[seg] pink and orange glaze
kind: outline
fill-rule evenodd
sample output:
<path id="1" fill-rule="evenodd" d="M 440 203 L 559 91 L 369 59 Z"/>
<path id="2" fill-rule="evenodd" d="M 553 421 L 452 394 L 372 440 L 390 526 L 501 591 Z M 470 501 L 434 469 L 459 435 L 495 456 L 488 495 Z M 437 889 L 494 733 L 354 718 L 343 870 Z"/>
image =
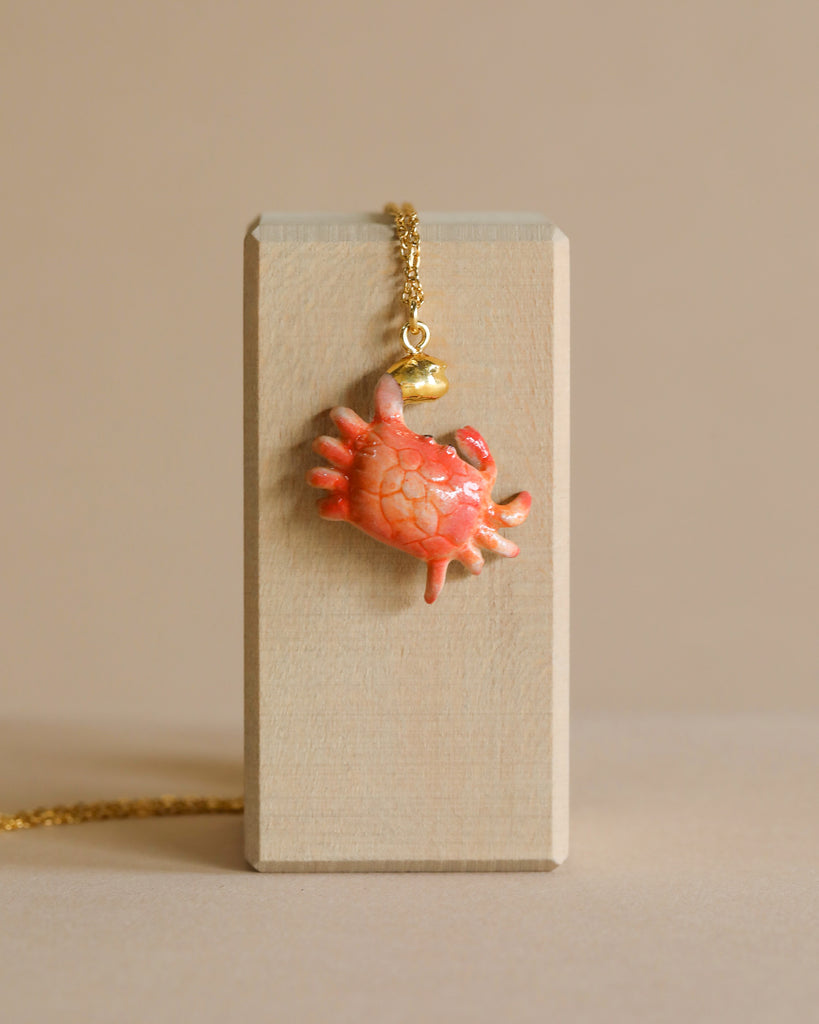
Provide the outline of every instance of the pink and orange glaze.
<path id="1" fill-rule="evenodd" d="M 375 416 L 369 424 L 348 408 L 338 407 L 329 412 L 342 437 L 320 436 L 312 447 L 335 468 L 313 468 L 307 474 L 308 484 L 332 492 L 317 502 L 320 514 L 327 519 L 349 521 L 372 537 L 427 562 L 426 601 L 431 604 L 442 591 L 449 562 L 455 558 L 474 574 L 480 573 L 484 563 L 480 547 L 513 558 L 520 552 L 518 546 L 497 532 L 497 527 L 521 525 L 530 511 L 531 495 L 523 491 L 505 505 L 495 504 L 490 496 L 498 471 L 482 435 L 469 426 L 455 432 L 460 450 L 476 464 L 463 461 L 452 446 L 439 445 L 432 437 L 415 434 L 404 422 L 401 388 L 392 376 L 384 373 L 375 389 Z"/>

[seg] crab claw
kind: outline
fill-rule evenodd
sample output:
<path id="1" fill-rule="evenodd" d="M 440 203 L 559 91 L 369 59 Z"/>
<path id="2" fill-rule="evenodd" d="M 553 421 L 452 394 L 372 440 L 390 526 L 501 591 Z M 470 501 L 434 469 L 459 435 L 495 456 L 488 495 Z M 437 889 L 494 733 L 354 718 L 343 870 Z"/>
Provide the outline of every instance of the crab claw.
<path id="1" fill-rule="evenodd" d="M 456 437 L 460 450 L 484 475 L 487 479 L 490 487 L 494 484 L 497 474 L 497 469 L 495 461 L 490 452 L 487 443 L 480 433 L 472 427 L 464 426 L 456 431 Z"/>

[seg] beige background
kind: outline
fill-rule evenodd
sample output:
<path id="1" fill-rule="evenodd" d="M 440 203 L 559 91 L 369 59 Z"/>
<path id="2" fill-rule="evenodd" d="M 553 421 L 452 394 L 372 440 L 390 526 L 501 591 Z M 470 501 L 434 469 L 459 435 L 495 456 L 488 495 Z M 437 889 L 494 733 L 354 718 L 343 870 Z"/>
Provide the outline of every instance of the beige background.
<path id="1" fill-rule="evenodd" d="M 162 1018 L 195 1007 L 199 1020 L 219 1020 L 221 1009 L 275 1004 L 291 1020 L 539 1020 L 556 1007 L 566 1020 L 775 1019 L 796 1019 L 808 992 L 816 836 L 806 826 L 816 754 L 816 606 L 817 255 L 816 10 L 807 0 L 580 3 L 108 3 L 30 1 L 0 4 L 0 102 L 2 106 L 0 450 L 2 454 L 0 656 L 4 734 L 0 743 L 0 804 L 160 790 L 235 790 L 241 782 L 241 266 L 243 227 L 261 209 L 369 210 L 408 197 L 422 210 L 540 209 L 570 235 L 573 249 L 573 560 L 574 854 L 560 871 L 535 879 L 262 880 L 240 871 L 237 821 L 129 823 L 0 838 L 5 973 L 34 1021 L 59 1002 L 90 1021 L 89 984 L 104 1000 L 122 994 L 117 1019 Z"/>

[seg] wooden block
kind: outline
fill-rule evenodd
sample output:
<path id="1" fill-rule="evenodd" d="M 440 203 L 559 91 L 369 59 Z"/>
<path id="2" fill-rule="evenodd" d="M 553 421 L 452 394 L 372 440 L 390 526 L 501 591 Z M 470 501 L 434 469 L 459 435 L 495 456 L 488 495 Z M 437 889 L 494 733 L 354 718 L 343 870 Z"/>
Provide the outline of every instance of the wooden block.
<path id="1" fill-rule="evenodd" d="M 503 531 L 522 547 L 517 560 L 488 553 L 482 575 L 474 577 L 452 562 L 444 591 L 433 605 L 424 604 L 425 563 L 375 541 L 347 523 L 321 520 L 304 473 L 322 460 L 310 450 L 314 436 L 335 431 L 327 415 L 331 406 L 347 405 L 369 420 L 375 382 L 400 354 L 400 276 L 391 224 L 387 216 L 264 215 L 246 236 L 245 418 L 246 422 L 246 857 L 263 871 L 547 870 L 565 859 L 568 833 L 569 253 L 567 237 L 537 214 L 438 215 L 421 213 L 423 318 L 432 329 L 428 352 L 448 363 L 449 393 L 438 401 L 406 406 L 407 424 L 448 443 L 455 429 L 467 423 L 482 432 L 499 466 L 494 498 L 502 502 L 524 488 L 532 493 L 532 511 L 524 525 Z"/>

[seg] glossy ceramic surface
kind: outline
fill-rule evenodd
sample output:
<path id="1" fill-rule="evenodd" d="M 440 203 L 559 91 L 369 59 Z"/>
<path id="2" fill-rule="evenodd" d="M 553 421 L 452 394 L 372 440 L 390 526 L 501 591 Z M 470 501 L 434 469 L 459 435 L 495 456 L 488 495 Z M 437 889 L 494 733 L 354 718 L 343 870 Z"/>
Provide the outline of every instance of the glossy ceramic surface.
<path id="1" fill-rule="evenodd" d="M 316 467 L 307 473 L 308 484 L 332 492 L 317 502 L 323 518 L 348 521 L 376 539 L 428 562 L 425 600 L 431 604 L 442 591 L 449 562 L 456 559 L 474 574 L 480 573 L 484 563 L 481 548 L 514 558 L 519 552 L 518 546 L 497 532 L 499 527 L 520 525 L 527 518 L 532 496 L 523 491 L 505 505 L 494 504 L 491 493 L 496 477 L 496 465 L 481 434 L 469 426 L 455 432 L 459 448 L 475 465 L 463 460 L 452 445 L 439 445 L 432 436 L 415 434 L 404 422 L 401 388 L 392 376 L 384 373 L 375 389 L 375 416 L 369 424 L 350 409 L 337 407 L 329 413 L 342 437 L 321 436 L 314 441 L 314 450 L 330 462 L 333 468 Z"/>

